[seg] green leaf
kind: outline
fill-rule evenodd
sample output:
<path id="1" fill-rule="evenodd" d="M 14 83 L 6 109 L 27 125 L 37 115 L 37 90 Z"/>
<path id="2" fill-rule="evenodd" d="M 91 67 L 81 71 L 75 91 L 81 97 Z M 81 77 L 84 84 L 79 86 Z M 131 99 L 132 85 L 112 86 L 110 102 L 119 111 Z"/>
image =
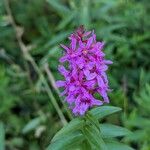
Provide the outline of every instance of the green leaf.
<path id="1" fill-rule="evenodd" d="M 121 108 L 112 106 L 100 106 L 102 107 L 98 107 L 91 110 L 90 113 L 93 113 L 91 114 L 97 118 L 97 119 L 101 119 L 107 116 L 116 112 L 121 111 Z"/>
<path id="2" fill-rule="evenodd" d="M 77 14 L 75 11 L 68 14 L 68 15 L 63 18 L 65 19 L 62 19 L 62 20 L 58 26 L 57 27 L 58 30 L 61 30 L 62 29 L 72 21 Z"/>
<path id="3" fill-rule="evenodd" d="M 146 118 L 139 116 L 136 111 L 132 111 L 132 112 L 129 117 L 125 120 L 125 125 L 130 127 L 145 128 L 145 129 L 148 128 L 149 130 L 150 124 L 150 120 L 149 120 Z"/>
<path id="4" fill-rule="evenodd" d="M 131 141 L 135 142 L 140 141 L 142 142 L 144 140 L 148 137 L 149 137 L 149 131 L 145 130 L 137 130 L 135 131 L 124 139 L 127 141 Z"/>
<path id="5" fill-rule="evenodd" d="M 134 150 L 134 149 L 124 144 L 117 142 L 106 142 L 106 144 L 108 148 L 108 150 Z"/>
<path id="6" fill-rule="evenodd" d="M 56 35 L 53 37 L 52 38 L 52 39 L 47 42 L 43 47 L 44 49 L 48 48 L 53 45 L 57 44 L 63 40 L 69 35 L 70 31 L 65 31 L 67 32 L 61 32 Z"/>
<path id="7" fill-rule="evenodd" d="M 42 121 L 41 117 L 39 117 L 34 119 L 33 119 L 27 123 L 25 127 L 23 128 L 22 133 L 26 134 L 27 133 L 33 130 L 38 126 L 39 126 Z"/>
<path id="8" fill-rule="evenodd" d="M 81 150 L 91 150 L 91 146 L 89 142 L 86 140 L 85 139 L 82 143 L 81 148 Z"/>
<path id="9" fill-rule="evenodd" d="M 87 120 L 91 123 L 96 127 L 97 127 L 98 131 L 99 129 L 99 123 L 98 119 L 95 118 L 95 116 L 93 116 L 89 111 L 86 115 L 86 120 Z"/>
<path id="10" fill-rule="evenodd" d="M 65 126 L 58 132 L 56 134 L 53 138 L 52 141 L 54 141 L 58 139 L 63 137 L 65 135 L 73 132 L 81 128 L 82 128 L 84 121 L 80 118 L 76 118 L 74 119 Z"/>
<path id="11" fill-rule="evenodd" d="M 1 121 L 0 124 L 0 150 L 4 150 L 5 148 L 5 134 L 4 125 Z"/>
<path id="12" fill-rule="evenodd" d="M 146 114 L 150 112 L 150 106 L 149 108 L 150 102 L 150 84 L 146 83 L 148 84 L 144 84 L 146 85 L 140 88 L 142 89 L 138 92 L 139 93 L 135 95 L 134 98 L 135 100 L 142 110 L 144 110 L 142 109 L 146 110 Z"/>
<path id="13" fill-rule="evenodd" d="M 100 127 L 101 133 L 104 139 L 105 138 L 110 138 L 124 136 L 131 134 L 131 133 L 128 129 L 118 126 L 110 124 L 100 124 Z"/>
<path id="14" fill-rule="evenodd" d="M 86 125 L 88 126 L 84 126 L 83 131 L 83 135 L 84 133 L 85 137 L 89 143 L 91 145 L 92 149 L 95 149 L 98 150 L 96 149 L 101 150 L 107 150 L 107 148 L 100 134 L 100 131 L 95 127 L 97 126 L 91 125 Z"/>
<path id="15" fill-rule="evenodd" d="M 80 3 L 81 7 L 80 5 L 80 11 L 78 11 L 78 14 L 80 18 L 79 17 L 80 21 L 80 24 L 83 24 L 87 29 L 90 23 L 89 8 L 90 4 L 90 0 L 81 0 Z"/>
<path id="16" fill-rule="evenodd" d="M 62 15 L 67 14 L 71 11 L 64 5 L 59 1 L 57 0 L 47 0 L 47 1 L 57 12 L 59 14 L 62 16 Z"/>
<path id="17" fill-rule="evenodd" d="M 80 145 L 80 144 L 84 139 L 84 137 L 81 132 L 75 132 L 68 134 L 64 134 L 63 137 L 60 138 L 51 143 L 48 147 L 47 150 L 64 150 L 75 149 L 72 147 L 76 147 Z"/>

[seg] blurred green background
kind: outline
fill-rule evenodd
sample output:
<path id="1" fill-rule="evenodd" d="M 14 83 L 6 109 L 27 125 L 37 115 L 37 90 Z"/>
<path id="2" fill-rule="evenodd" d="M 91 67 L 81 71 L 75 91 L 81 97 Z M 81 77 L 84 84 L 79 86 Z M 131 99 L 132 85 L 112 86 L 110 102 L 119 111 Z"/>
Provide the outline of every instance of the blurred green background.
<path id="1" fill-rule="evenodd" d="M 9 150 L 42 150 L 49 144 L 52 137 L 63 125 L 64 121 L 69 121 L 70 117 L 66 111 L 65 107 L 61 102 L 63 98 L 59 98 L 59 90 L 55 88 L 54 81 L 61 78 L 57 70 L 58 60 L 63 53 L 59 45 L 61 43 L 67 43 L 67 38 L 70 33 L 74 31 L 76 27 L 83 24 L 88 29 L 94 29 L 97 35 L 97 39 L 105 41 L 106 45 L 104 50 L 106 57 L 114 62 L 108 71 L 110 83 L 110 87 L 114 90 L 109 95 L 111 101 L 111 105 L 117 106 L 123 109 L 121 113 L 112 116 L 103 121 L 110 122 L 124 126 L 131 130 L 134 133 L 121 140 L 138 150 L 150 150 L 150 60 L 150 12 L 150 0 L 46 0 L 0 0 L 0 150 L 4 150 L 4 147 Z"/>

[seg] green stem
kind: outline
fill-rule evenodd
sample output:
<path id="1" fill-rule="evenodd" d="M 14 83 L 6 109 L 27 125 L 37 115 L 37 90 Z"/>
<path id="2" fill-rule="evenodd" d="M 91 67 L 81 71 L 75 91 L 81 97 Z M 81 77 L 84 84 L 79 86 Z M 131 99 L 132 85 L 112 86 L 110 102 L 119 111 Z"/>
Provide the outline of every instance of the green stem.
<path id="1" fill-rule="evenodd" d="M 44 76 L 41 71 L 38 67 L 34 60 L 33 60 L 31 56 L 27 55 L 30 56 L 28 58 L 33 66 L 35 70 L 38 74 L 42 81 L 45 86 L 45 88 L 49 97 L 51 100 L 51 102 L 56 110 L 60 118 L 62 123 L 64 124 L 62 125 L 66 125 L 67 123 L 67 119 L 66 121 L 65 117 L 60 108 L 59 105 L 58 105 L 56 100 L 52 93 L 51 89 L 50 89 L 48 84 Z"/>
<path id="2" fill-rule="evenodd" d="M 55 79 L 53 75 L 48 66 L 48 64 L 47 62 L 44 66 L 45 72 L 47 73 L 48 79 L 50 83 L 56 92 L 59 97 L 59 98 L 63 105 L 66 111 L 68 116 L 70 119 L 71 121 L 73 118 L 73 116 L 72 115 L 67 108 L 67 106 L 63 101 L 60 95 L 60 92 L 55 83 L 56 83 Z"/>
<path id="3" fill-rule="evenodd" d="M 94 118 L 95 117 L 88 112 L 85 116 L 84 118 L 85 122 L 84 127 L 83 125 L 82 131 L 84 135 L 91 147 L 91 149 L 100 150 L 108 150 L 106 145 L 102 138 L 101 134 L 98 120 Z"/>
<path id="4" fill-rule="evenodd" d="M 89 112 L 86 114 L 87 119 L 93 123 L 100 132 L 99 124 L 99 121 L 95 118 L 94 118 L 93 114 L 92 116 Z"/>

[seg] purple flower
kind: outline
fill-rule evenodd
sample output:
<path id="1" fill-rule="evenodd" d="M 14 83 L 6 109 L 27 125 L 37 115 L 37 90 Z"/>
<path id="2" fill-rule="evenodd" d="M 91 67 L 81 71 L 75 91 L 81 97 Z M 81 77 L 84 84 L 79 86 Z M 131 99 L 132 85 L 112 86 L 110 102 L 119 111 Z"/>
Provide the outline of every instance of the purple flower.
<path id="1" fill-rule="evenodd" d="M 83 27 L 84 26 L 82 26 L 77 29 L 75 33 L 71 34 L 69 38 L 70 42 L 70 46 L 61 45 L 61 46 L 65 51 L 65 55 L 60 58 L 60 62 L 63 63 L 67 62 L 67 67 L 60 65 L 58 69 L 60 73 L 64 76 L 65 80 L 63 81 L 57 81 L 56 83 L 58 87 L 64 87 L 64 91 L 60 94 L 66 96 L 65 100 L 68 104 L 72 111 L 75 115 L 84 115 L 87 110 L 94 106 L 102 105 L 104 103 L 109 103 L 109 99 L 106 92 L 110 91 L 108 84 L 108 80 L 107 78 L 106 71 L 109 67 L 106 65 L 112 64 L 112 61 L 106 60 L 104 58 L 105 55 L 102 49 L 103 49 L 104 45 L 104 42 L 97 42 L 96 40 L 96 36 L 93 31 L 86 32 Z M 97 93 L 99 93 L 103 100 L 98 100 L 93 96 Z"/>

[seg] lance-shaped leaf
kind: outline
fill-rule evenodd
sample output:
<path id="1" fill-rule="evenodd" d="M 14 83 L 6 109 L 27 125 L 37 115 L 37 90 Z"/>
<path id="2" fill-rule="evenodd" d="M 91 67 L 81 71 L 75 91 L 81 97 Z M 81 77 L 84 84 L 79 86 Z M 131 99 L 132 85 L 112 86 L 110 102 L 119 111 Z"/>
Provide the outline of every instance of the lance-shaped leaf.
<path id="1" fill-rule="evenodd" d="M 135 150 L 127 145 L 117 142 L 106 142 L 106 144 L 109 150 Z"/>
<path id="2" fill-rule="evenodd" d="M 101 133 L 103 138 L 112 138 L 117 137 L 126 136 L 132 133 L 127 129 L 119 126 L 118 126 L 110 124 L 101 124 L 100 127 Z"/>
<path id="3" fill-rule="evenodd" d="M 62 1 L 56 0 L 47 0 L 47 1 L 56 11 L 60 16 L 64 16 L 62 15 L 70 13 L 70 9 L 65 5 L 62 5 L 64 4 L 60 2 Z"/>
<path id="4" fill-rule="evenodd" d="M 93 113 L 91 114 L 97 118 L 97 119 L 101 119 L 111 114 L 115 113 L 122 110 L 120 109 L 122 108 L 111 106 L 100 106 L 102 107 L 98 107 L 91 110 L 90 113 Z"/>
<path id="5" fill-rule="evenodd" d="M 77 119 L 74 119 L 69 123 L 65 126 L 58 132 L 56 134 L 53 138 L 52 141 L 54 141 L 64 136 L 65 135 L 66 135 L 75 131 L 79 129 L 83 126 L 84 121 L 80 118 L 75 118 Z"/>
<path id="6" fill-rule="evenodd" d="M 84 137 L 81 132 L 77 131 L 78 132 L 73 132 L 73 133 L 65 135 L 65 134 L 60 138 L 54 141 L 52 141 L 52 143 L 48 146 L 47 150 L 65 150 L 74 149 L 74 147 L 76 147 L 80 145 L 84 139 Z"/>
<path id="7" fill-rule="evenodd" d="M 25 134 L 31 131 L 36 129 L 45 119 L 45 117 L 44 116 L 40 116 L 40 117 L 35 118 L 28 122 L 25 126 L 22 131 L 23 134 Z"/>
<path id="8" fill-rule="evenodd" d="M 100 132 L 97 128 L 97 127 L 92 124 L 90 125 L 84 126 L 83 131 L 83 133 L 85 137 L 91 146 L 92 149 L 95 149 L 98 150 L 96 149 L 101 150 L 107 150 L 107 148 L 103 140 L 101 134 L 100 136 Z"/>

